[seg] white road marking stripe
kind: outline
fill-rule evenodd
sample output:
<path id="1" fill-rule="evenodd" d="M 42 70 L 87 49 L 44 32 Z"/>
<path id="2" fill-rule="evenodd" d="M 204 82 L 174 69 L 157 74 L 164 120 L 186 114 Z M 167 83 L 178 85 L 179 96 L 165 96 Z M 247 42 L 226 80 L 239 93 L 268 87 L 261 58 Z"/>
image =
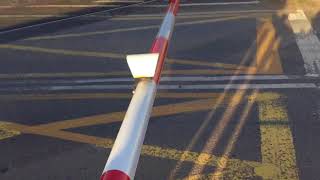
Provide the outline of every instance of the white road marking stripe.
<path id="1" fill-rule="evenodd" d="M 249 89 L 302 89 L 306 88 L 311 89 L 317 88 L 317 85 L 313 83 L 286 83 L 282 84 L 217 84 L 195 85 L 162 85 L 158 86 L 159 89 L 166 90 L 216 90 L 237 89 L 244 89 L 242 90 Z M 134 88 L 134 85 L 76 85 L 74 86 L 52 86 L 30 87 L 0 88 L 0 91 L 33 91 L 38 90 L 51 91 L 74 90 L 116 90 L 114 89 L 123 90 L 130 90 Z"/>
<path id="2" fill-rule="evenodd" d="M 291 83 L 287 83 L 283 84 L 231 84 L 223 85 L 225 84 L 201 85 L 162 85 L 164 86 L 159 88 L 162 89 L 160 88 L 167 89 L 171 89 L 192 90 L 199 90 L 218 89 L 224 89 L 222 90 L 231 89 L 291 89 L 310 88 L 317 88 L 317 86 L 313 83 L 295 83 L 289 84 Z"/>
<path id="3" fill-rule="evenodd" d="M 180 4 L 180 7 L 184 7 L 197 6 L 213 6 L 230 5 L 251 5 L 258 4 L 261 2 L 259 1 L 249 1 L 245 2 L 224 2 L 208 3 L 190 3 Z M 167 7 L 167 5 L 143 5 L 145 6 L 140 6 L 143 7 Z"/>
<path id="4" fill-rule="evenodd" d="M 251 10 L 241 11 L 243 10 L 237 11 L 231 11 L 225 10 L 227 11 L 217 11 L 193 12 L 179 12 L 179 16 L 176 17 L 182 16 L 199 15 L 208 15 L 225 14 L 234 14 L 251 13 L 277 13 L 280 11 L 278 10 Z M 133 14 L 129 15 L 121 16 L 122 17 L 157 17 L 163 17 L 163 15 L 161 14 Z"/>
<path id="5" fill-rule="evenodd" d="M 262 75 L 258 76 L 250 75 L 240 75 L 238 76 L 185 76 L 163 77 L 161 78 L 161 82 L 210 82 L 229 81 L 234 80 L 232 81 L 247 80 L 302 80 L 307 78 L 311 79 L 312 78 L 318 78 L 316 77 L 300 76 L 272 75 Z M 49 83 L 70 83 L 74 84 L 93 83 L 100 83 L 121 82 L 134 82 L 134 78 L 96 78 L 94 79 L 88 79 L 66 80 L 40 80 L 42 79 L 36 80 L 20 80 L 14 81 L 10 80 L 9 82 L 0 83 L 1 84 L 22 84 L 26 83 L 30 84 L 35 83 L 41 84 L 40 83 L 44 84 Z"/>
<path id="6" fill-rule="evenodd" d="M 314 34 L 313 29 L 311 25 L 306 16 L 302 10 L 299 10 L 295 13 L 290 13 L 288 17 L 289 21 L 294 32 L 296 37 L 296 41 L 304 60 L 304 66 L 306 70 L 307 74 L 320 74 L 320 42 L 317 36 Z"/>

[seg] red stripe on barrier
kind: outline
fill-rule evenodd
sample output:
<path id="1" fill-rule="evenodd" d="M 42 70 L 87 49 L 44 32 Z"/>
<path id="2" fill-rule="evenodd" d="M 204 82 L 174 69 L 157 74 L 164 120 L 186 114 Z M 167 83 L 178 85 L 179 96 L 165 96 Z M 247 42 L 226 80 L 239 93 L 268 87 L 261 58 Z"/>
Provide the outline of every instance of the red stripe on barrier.
<path id="1" fill-rule="evenodd" d="M 100 180 L 130 180 L 130 177 L 128 175 L 121 171 L 117 170 L 111 170 L 109 171 L 108 171 L 102 174 L 102 177 L 101 175 Z"/>
<path id="2" fill-rule="evenodd" d="M 171 12 L 176 16 L 177 13 L 179 8 L 179 1 L 181 0 L 171 0 L 170 3 L 168 10 L 168 12 Z"/>
<path id="3" fill-rule="evenodd" d="M 159 56 L 156 69 L 155 74 L 153 78 L 153 79 L 158 85 L 160 78 L 162 69 L 163 69 L 165 57 L 166 57 L 168 46 L 168 40 L 166 38 L 162 37 L 158 37 L 155 41 L 151 49 L 151 53 L 159 53 Z"/>

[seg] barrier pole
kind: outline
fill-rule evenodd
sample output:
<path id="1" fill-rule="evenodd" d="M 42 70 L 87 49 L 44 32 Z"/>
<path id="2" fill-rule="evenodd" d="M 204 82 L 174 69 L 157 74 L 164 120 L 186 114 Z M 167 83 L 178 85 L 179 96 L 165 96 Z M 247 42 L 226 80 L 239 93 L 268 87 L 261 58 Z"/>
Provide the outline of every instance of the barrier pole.
<path id="1" fill-rule="evenodd" d="M 163 68 L 166 55 L 169 43 L 173 30 L 175 21 L 175 17 L 178 11 L 180 0 L 171 0 L 165 17 L 161 25 L 160 29 L 149 53 L 147 54 L 142 54 L 128 55 L 127 60 L 130 70 L 134 78 L 138 79 L 138 83 L 119 131 L 100 180 L 130 180 L 134 179 L 135 174 L 141 151 L 142 146 L 147 128 L 148 123 L 156 94 L 157 86 L 160 82 L 161 72 Z"/>

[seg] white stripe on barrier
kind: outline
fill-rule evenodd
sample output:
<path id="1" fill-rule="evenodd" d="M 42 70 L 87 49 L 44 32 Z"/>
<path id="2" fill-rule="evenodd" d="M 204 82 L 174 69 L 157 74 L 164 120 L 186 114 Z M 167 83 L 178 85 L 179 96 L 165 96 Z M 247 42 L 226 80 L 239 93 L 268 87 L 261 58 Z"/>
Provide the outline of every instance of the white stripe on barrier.
<path id="1" fill-rule="evenodd" d="M 170 37 L 172 30 L 173 27 L 175 22 L 175 17 L 172 12 L 171 14 L 170 12 L 168 13 L 167 13 L 165 17 L 162 25 L 157 36 L 158 37 L 163 37 L 167 39 L 170 39 Z"/>
<path id="2" fill-rule="evenodd" d="M 134 95 L 131 101 L 120 129 L 104 170 L 105 173 L 109 170 L 119 170 L 129 175 L 130 179 L 134 179 L 135 172 L 136 168 L 139 158 L 139 156 L 146 131 L 154 100 L 156 91 L 156 83 L 152 80 L 144 80 L 139 82 Z"/>
<path id="3" fill-rule="evenodd" d="M 172 0 L 169 5 L 169 9 L 160 29 L 159 35 L 153 45 L 150 53 L 159 53 L 158 56 L 154 77 L 146 79 L 144 78 L 139 80 L 138 84 L 124 119 L 112 150 L 105 167 L 103 175 L 101 177 L 102 180 L 106 180 L 109 172 L 113 170 L 118 170 L 128 175 L 133 180 L 141 151 L 141 147 L 144 139 L 153 104 L 155 97 L 157 86 L 166 55 L 168 42 L 174 25 L 174 16 L 177 12 L 180 0 Z M 114 180 L 120 180 L 120 177 L 114 177 Z M 118 176 L 122 176 L 121 172 Z M 125 179 L 129 179 L 126 176 Z"/>

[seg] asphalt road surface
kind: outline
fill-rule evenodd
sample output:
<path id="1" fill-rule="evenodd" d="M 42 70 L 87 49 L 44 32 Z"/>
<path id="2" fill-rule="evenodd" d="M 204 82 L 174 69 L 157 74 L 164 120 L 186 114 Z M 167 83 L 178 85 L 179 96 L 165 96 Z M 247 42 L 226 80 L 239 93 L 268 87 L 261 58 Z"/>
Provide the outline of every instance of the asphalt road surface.
<path id="1" fill-rule="evenodd" d="M 320 44 L 317 31 L 320 26 L 319 16 L 310 16 L 282 1 L 203 0 L 195 1 L 183 1 L 177 19 L 162 78 L 145 139 L 135 178 L 139 180 L 190 179 L 259 179 L 318 180 L 320 176 L 320 87 Z M 125 60 L 127 54 L 148 53 L 166 10 L 166 2 L 155 1 L 125 8 L 88 15 L 57 22 L 0 32 L 0 180 L 90 180 L 99 179 L 128 105 L 135 85 Z"/>

